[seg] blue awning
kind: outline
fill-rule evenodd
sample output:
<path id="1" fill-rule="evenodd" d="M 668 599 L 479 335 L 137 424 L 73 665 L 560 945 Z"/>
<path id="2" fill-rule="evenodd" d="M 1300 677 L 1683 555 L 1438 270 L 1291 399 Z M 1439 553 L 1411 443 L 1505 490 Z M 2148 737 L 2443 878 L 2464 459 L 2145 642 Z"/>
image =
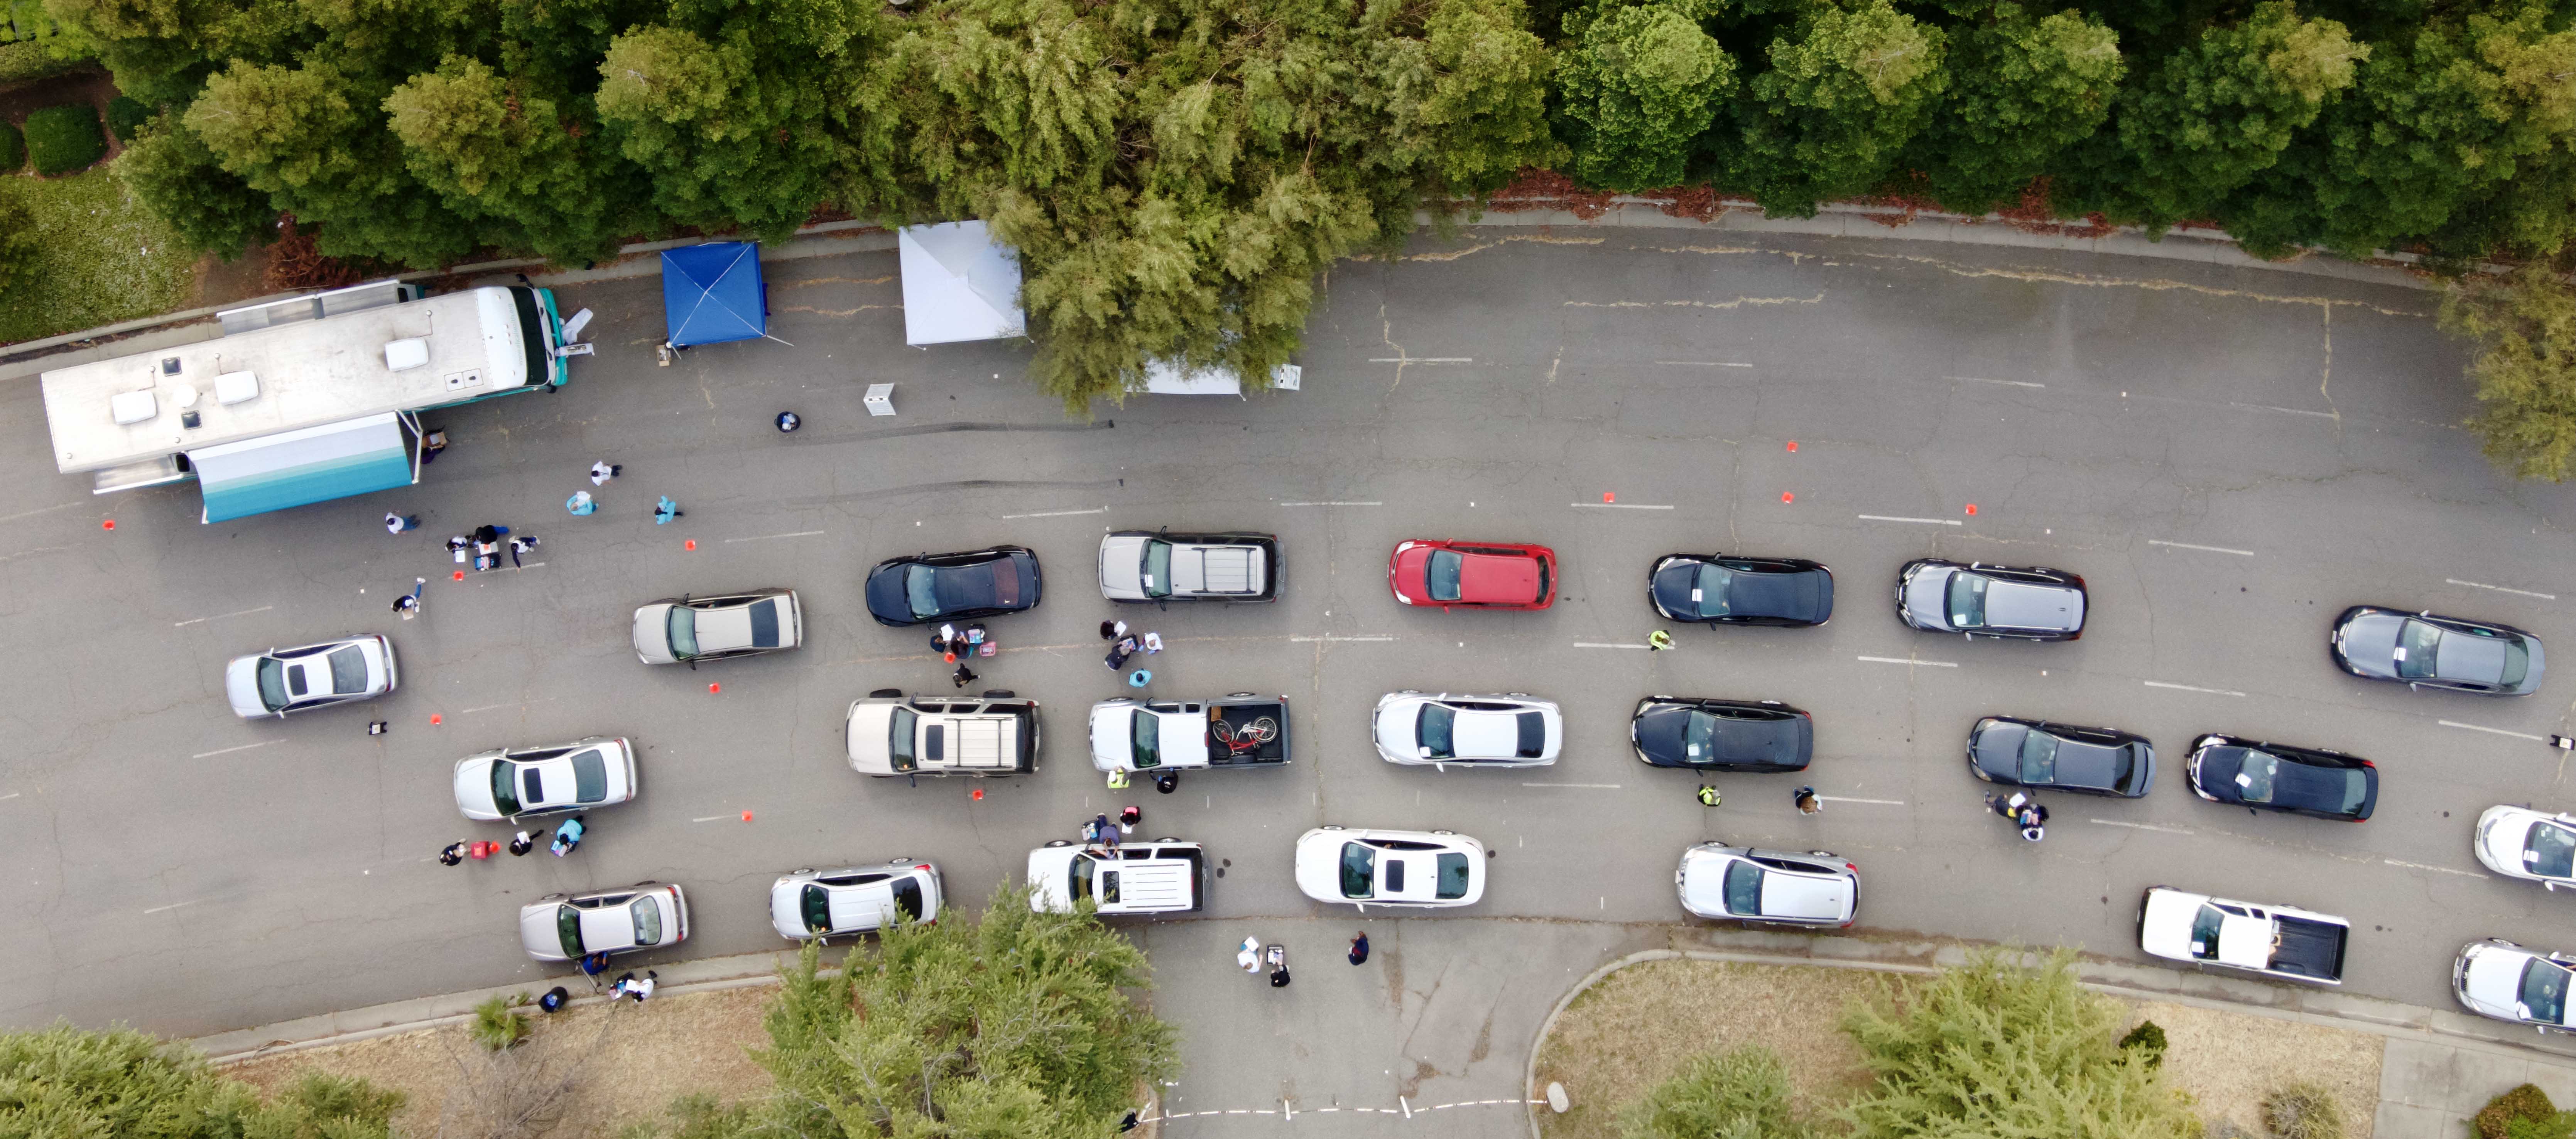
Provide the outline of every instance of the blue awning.
<path id="1" fill-rule="evenodd" d="M 677 347 L 752 339 L 766 335 L 765 292 L 755 242 L 718 242 L 665 250 L 662 257 L 668 343 Z"/>
<path id="2" fill-rule="evenodd" d="M 408 485 L 417 480 L 412 450 L 397 414 L 386 413 L 345 422 L 318 426 L 187 452 L 201 486 L 205 505 L 203 521 L 210 523 Z"/>

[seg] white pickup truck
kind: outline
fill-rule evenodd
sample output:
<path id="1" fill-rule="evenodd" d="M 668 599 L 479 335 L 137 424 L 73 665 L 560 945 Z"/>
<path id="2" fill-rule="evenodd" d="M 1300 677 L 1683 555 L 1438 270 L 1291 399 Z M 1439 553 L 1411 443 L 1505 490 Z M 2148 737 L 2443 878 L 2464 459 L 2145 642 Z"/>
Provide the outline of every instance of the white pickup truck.
<path id="1" fill-rule="evenodd" d="M 1099 577 L 1103 597 L 1111 601 L 1165 603 L 1175 601 L 1265 602 L 1277 599 L 1281 549 L 1274 535 L 1244 532 L 1173 534 L 1167 531 L 1121 531 L 1105 535 L 1100 546 Z"/>
<path id="2" fill-rule="evenodd" d="M 1216 700 L 1186 701 L 1115 699 L 1095 704 L 1090 717 L 1090 739 L 1093 763 L 1099 771 L 1153 772 L 1223 768 L 1283 767 L 1288 761 L 1288 697 L 1265 698 L 1241 691 Z"/>
<path id="3" fill-rule="evenodd" d="M 1188 912 L 1204 908 L 1208 867 L 1201 844 L 1168 838 L 1124 844 L 1116 848 L 1077 845 L 1058 839 L 1030 852 L 1027 869 L 1031 909 L 1036 912 L 1072 912 L 1081 901 L 1093 901 L 1100 916 Z"/>
<path id="4" fill-rule="evenodd" d="M 2284 907 L 2235 901 L 2158 886 L 2149 888 L 2142 899 L 2138 930 L 2142 949 L 2152 955 L 2182 962 L 2241 970 L 2279 979 L 2322 985 L 2340 985 L 2351 924 L 2343 918 Z"/>

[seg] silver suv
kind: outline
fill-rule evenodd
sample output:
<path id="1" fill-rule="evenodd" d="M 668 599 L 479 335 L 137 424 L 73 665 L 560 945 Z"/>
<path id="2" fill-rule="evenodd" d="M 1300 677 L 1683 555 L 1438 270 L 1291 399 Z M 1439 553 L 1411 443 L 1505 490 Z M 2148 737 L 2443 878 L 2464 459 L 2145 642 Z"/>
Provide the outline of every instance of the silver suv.
<path id="1" fill-rule="evenodd" d="M 2087 614 L 2087 595 L 2082 577 L 2046 567 L 2011 567 L 1978 563 L 1963 564 L 1939 559 L 1919 559 L 1902 566 L 1895 590 L 1895 606 L 1902 622 L 1915 629 L 1977 637 L 2042 641 L 2079 640 Z"/>
<path id="2" fill-rule="evenodd" d="M 998 776 L 1034 772 L 1040 739 L 1036 701 L 1018 698 L 1009 690 L 991 690 L 980 696 L 905 695 L 900 689 L 879 689 L 849 705 L 845 727 L 846 751 L 853 771 L 880 777 L 924 775 Z"/>

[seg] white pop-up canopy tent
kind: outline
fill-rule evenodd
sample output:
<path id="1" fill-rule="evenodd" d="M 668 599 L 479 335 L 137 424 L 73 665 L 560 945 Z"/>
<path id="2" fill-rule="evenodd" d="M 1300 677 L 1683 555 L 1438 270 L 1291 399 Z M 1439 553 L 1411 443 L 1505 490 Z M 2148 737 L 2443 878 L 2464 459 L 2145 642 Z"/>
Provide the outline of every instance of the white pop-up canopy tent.
<path id="1" fill-rule="evenodd" d="M 1157 360 L 1147 364 L 1145 391 L 1154 394 L 1195 395 L 1243 395 L 1241 374 L 1230 368 L 1220 367 L 1184 371 L 1182 367 L 1172 362 Z M 1283 364 L 1272 373 L 1272 387 L 1278 390 L 1299 390 L 1303 371 L 1299 365 Z"/>
<path id="2" fill-rule="evenodd" d="M 995 242 L 981 219 L 903 228 L 898 230 L 900 270 L 904 298 L 907 345 L 922 345 L 1000 339 L 1026 335 L 1026 319 L 1019 305 L 1021 275 L 1014 251 Z"/>

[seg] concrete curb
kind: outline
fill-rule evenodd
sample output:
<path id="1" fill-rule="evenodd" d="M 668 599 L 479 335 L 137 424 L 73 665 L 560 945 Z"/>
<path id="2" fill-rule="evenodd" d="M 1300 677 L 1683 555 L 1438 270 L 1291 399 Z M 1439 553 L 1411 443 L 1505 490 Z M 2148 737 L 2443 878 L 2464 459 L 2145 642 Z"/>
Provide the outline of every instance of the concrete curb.
<path id="1" fill-rule="evenodd" d="M 2485 1019 L 2326 990 L 2311 990 L 2153 966 L 2125 965 L 2078 959 L 2076 970 L 2083 987 L 2108 995 L 2242 1013 L 2365 1032 L 2519 1059 L 2543 1058 L 2576 1066 L 2576 1054 L 2497 1036 Z M 1612 974 L 1639 963 L 1664 960 L 1690 960 L 1780 966 L 1854 969 L 1925 976 L 1964 962 L 1976 947 L 1943 943 L 1896 944 L 1845 939 L 1808 939 L 1812 948 L 1855 952 L 1843 957 L 1727 950 L 1655 949 L 1631 953 L 1598 967 L 1566 991 L 1546 1015 L 1529 1049 L 1523 1082 L 1531 1139 L 1539 1139 L 1544 1090 L 1535 1083 L 1540 1051 L 1562 1015 L 1581 995 Z M 2271 996 L 2274 1001 L 2252 1001 L 2184 992 L 2188 988 L 2223 989 L 2247 986 Z M 1760 941 L 1796 940 L 1778 935 L 1751 935 L 1745 939 Z M 1892 960 L 1900 955 L 1918 960 Z"/>

